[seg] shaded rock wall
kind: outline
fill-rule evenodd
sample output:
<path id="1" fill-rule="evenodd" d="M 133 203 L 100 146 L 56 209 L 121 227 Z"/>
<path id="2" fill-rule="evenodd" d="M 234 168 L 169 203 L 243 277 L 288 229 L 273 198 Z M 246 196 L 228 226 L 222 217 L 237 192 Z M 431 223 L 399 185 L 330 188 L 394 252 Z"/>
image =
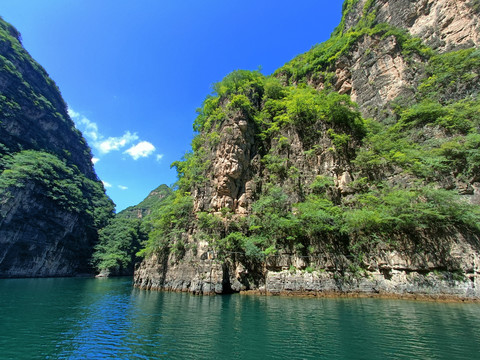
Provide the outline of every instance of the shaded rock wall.
<path id="1" fill-rule="evenodd" d="M 57 87 L 42 67 L 32 59 L 21 43 L 18 31 L 0 18 L 0 210 L 0 277 L 64 276 L 92 272 L 89 261 L 97 235 L 98 219 L 113 211 L 113 203 L 105 196 L 103 188 L 94 171 L 90 150 L 81 134 L 75 127 L 68 115 L 66 105 Z M 30 150 L 30 165 L 42 157 L 52 159 L 52 164 L 31 165 L 30 170 L 38 173 L 39 179 L 28 178 L 20 168 L 18 181 L 12 180 L 11 168 L 17 154 L 22 153 L 27 158 L 26 150 Z M 46 175 L 42 178 L 41 172 L 48 168 L 51 176 L 55 171 L 55 164 L 66 170 L 60 175 L 69 177 L 71 187 L 65 189 L 66 184 L 57 183 Z M 72 195 L 60 196 L 56 199 L 46 193 L 66 194 L 70 191 Z M 91 208 L 94 201 L 96 209 Z M 105 207 L 105 214 L 100 214 Z"/>
<path id="2" fill-rule="evenodd" d="M 58 276 L 70 276 L 92 272 L 89 264 L 95 233 L 88 229 L 87 225 L 80 215 L 59 208 L 49 200 L 31 183 L 21 190 L 13 194 L 11 201 L 1 204 L 0 233 L 0 277 L 35 277 Z"/>

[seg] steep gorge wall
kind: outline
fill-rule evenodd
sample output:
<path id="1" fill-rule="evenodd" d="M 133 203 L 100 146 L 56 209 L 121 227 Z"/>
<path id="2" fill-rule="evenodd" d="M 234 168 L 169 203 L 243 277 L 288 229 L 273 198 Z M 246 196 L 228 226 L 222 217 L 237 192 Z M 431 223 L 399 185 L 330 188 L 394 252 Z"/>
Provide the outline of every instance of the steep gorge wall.
<path id="1" fill-rule="evenodd" d="M 249 90 L 246 94 L 255 110 L 233 109 L 234 97 L 228 98 L 219 106 L 227 115 L 200 134 L 204 139 L 201 159 L 204 178 L 192 187 L 194 219 L 181 238 L 183 253 L 156 253 L 147 257 L 135 270 L 135 285 L 142 288 L 187 291 L 204 294 L 248 290 L 270 293 L 341 293 L 422 294 L 435 297 L 445 295 L 459 298 L 480 298 L 480 272 L 479 264 L 480 240 L 477 232 L 456 226 L 441 230 L 417 228 L 415 232 L 392 232 L 383 244 L 365 246 L 364 252 L 351 253 L 352 239 L 363 234 L 352 234 L 332 240 L 327 236 L 321 239 L 322 247 L 310 243 L 290 245 L 286 232 L 282 249 L 266 256 L 263 262 L 254 264 L 234 250 L 219 257 L 217 242 L 199 226 L 200 213 L 223 216 L 223 229 L 219 230 L 224 240 L 239 228 L 229 226 L 255 214 L 255 203 L 274 186 L 281 187 L 290 204 L 301 203 L 315 193 L 318 179 L 332 179 L 333 185 L 322 185 L 329 202 L 349 207 L 366 178 L 383 180 L 382 186 L 407 188 L 419 180 L 415 175 L 392 163 L 365 174 L 354 160 L 358 150 L 369 151 L 353 131 L 324 120 L 305 127 L 285 123 L 266 137 L 258 113 L 273 105 L 257 102 L 258 97 Z M 316 68 L 312 67 L 316 50 L 300 56 L 275 73 L 287 89 L 289 84 L 299 89 L 308 84 L 320 92 L 333 90 L 350 96 L 358 105 L 362 115 L 387 124 L 399 120 L 394 106 L 420 102 L 418 87 L 429 75 L 427 69 L 432 55 L 423 47 L 392 31 L 392 26 L 402 28 L 419 37 L 436 50 L 438 54 L 478 44 L 478 13 L 473 2 L 459 1 L 346 1 L 342 32 L 346 33 L 370 13 L 376 16 L 370 27 L 386 22 L 391 26 L 383 31 L 364 31 L 359 35 L 353 34 L 347 51 L 343 49 Z M 456 189 L 472 202 L 478 204 L 478 181 L 471 174 L 469 179 L 458 177 L 453 170 L 435 183 L 440 188 Z M 476 98 L 479 89 L 474 80 L 468 80 L 468 90 L 445 91 L 444 102 Z M 456 142 L 459 138 L 438 128 L 427 126 L 418 131 L 423 142 L 447 137 Z M 251 225 L 244 233 L 254 234 L 258 224 Z M 346 146 L 339 146 L 341 137 L 349 139 Z M 470 79 L 478 79 L 478 71 L 474 69 Z M 294 204 L 291 213 L 300 212 Z M 367 186 L 375 187 L 377 182 L 371 181 Z M 375 243 L 377 234 L 373 234 L 371 244 Z M 319 46 L 328 54 L 329 48 Z M 299 94 L 293 91 L 292 100 Z M 325 218 L 326 225 L 333 220 Z"/>
<path id="2" fill-rule="evenodd" d="M 0 277 L 69 276 L 92 272 L 90 259 L 94 245 L 98 238 L 97 231 L 113 213 L 113 203 L 106 197 L 103 186 L 95 174 L 91 160 L 91 153 L 83 137 L 67 114 L 67 107 L 57 87 L 42 67 L 34 61 L 22 46 L 19 32 L 0 18 Z"/>

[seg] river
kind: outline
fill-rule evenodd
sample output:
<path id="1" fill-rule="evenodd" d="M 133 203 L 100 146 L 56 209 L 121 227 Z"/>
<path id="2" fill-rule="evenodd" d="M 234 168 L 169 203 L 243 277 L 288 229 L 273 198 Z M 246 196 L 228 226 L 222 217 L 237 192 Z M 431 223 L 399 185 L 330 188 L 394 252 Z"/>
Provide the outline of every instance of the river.
<path id="1" fill-rule="evenodd" d="M 184 293 L 170 293 L 139 290 L 131 287 L 131 278 L 98 279 L 59 278 L 55 279 L 0 279 L 0 359 L 236 359 L 474 359 L 480 357 L 480 304 L 447 303 L 359 298 L 314 298 L 270 297 L 249 295 L 197 296 Z"/>

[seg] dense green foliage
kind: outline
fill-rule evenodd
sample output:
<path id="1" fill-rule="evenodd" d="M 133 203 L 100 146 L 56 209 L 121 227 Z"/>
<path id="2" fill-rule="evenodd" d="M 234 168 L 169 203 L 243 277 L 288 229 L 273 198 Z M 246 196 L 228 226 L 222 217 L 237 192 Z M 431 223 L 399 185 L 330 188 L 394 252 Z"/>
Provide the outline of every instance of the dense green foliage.
<path id="1" fill-rule="evenodd" d="M 479 142 L 480 138 L 480 103 L 478 97 L 478 84 L 467 79 L 475 79 L 480 65 L 480 53 L 470 49 L 435 55 L 427 65 L 427 75 L 419 85 L 419 102 L 411 104 L 393 103 L 395 117 L 394 122 L 389 125 L 382 125 L 374 121 L 367 122 L 368 134 L 364 146 L 359 152 L 355 161 L 363 175 L 373 180 L 374 174 L 383 173 L 387 168 L 391 170 L 397 169 L 428 181 L 440 181 L 453 173 L 456 179 L 468 182 L 478 181 L 480 162 Z"/>
<path id="2" fill-rule="evenodd" d="M 168 185 L 162 184 L 151 192 L 143 201 L 138 204 L 134 206 L 128 207 L 116 215 L 120 218 L 125 218 L 136 219 L 145 217 L 151 214 L 152 210 L 157 208 L 161 205 L 165 198 L 169 196 L 172 192 L 172 190 Z"/>
<path id="3" fill-rule="evenodd" d="M 113 203 L 105 195 L 103 187 L 99 181 L 94 181 L 87 178 L 76 168 L 67 166 L 66 162 L 58 159 L 55 155 L 31 150 L 25 150 L 3 158 L 4 168 L 0 176 L 0 193 L 5 201 L 17 189 L 33 185 L 37 187 L 36 191 L 42 194 L 63 209 L 88 217 L 90 223 L 98 229 L 104 226 L 113 213 Z"/>
<path id="4" fill-rule="evenodd" d="M 153 231 L 156 223 L 151 221 L 152 217 L 156 217 L 163 207 L 167 206 L 171 203 L 172 189 L 166 185 L 162 184 L 151 192 L 144 200 L 137 205 L 126 208 L 115 216 L 99 233 L 99 242 L 96 246 L 93 256 L 93 264 L 99 272 L 106 270 L 110 275 L 125 275 L 132 274 L 134 265 L 138 259 L 137 254 L 148 242 L 154 242 L 155 233 Z"/>
<path id="5" fill-rule="evenodd" d="M 253 206 L 251 214 L 235 224 L 225 225 L 226 219 L 218 215 L 205 214 L 200 217 L 200 228 L 209 236 L 220 255 L 227 256 L 232 253 L 244 254 L 246 261 L 262 261 L 267 256 L 281 252 L 296 253 L 303 255 L 312 255 L 325 251 L 355 254 L 371 251 L 378 244 L 396 246 L 395 238 L 402 234 L 411 236 L 426 229 L 434 229 L 439 232 L 455 227 L 466 228 L 476 232 L 480 231 L 478 220 L 480 216 L 480 209 L 463 201 L 452 191 L 423 186 L 404 188 L 396 187 L 392 188 L 385 184 L 380 184 L 366 192 L 359 193 L 337 206 L 328 196 L 326 191 L 322 194 L 311 194 L 302 203 L 290 204 L 288 195 L 280 187 L 272 187 L 263 194 Z"/>
<path id="6" fill-rule="evenodd" d="M 135 255 L 140 249 L 140 244 L 147 240 L 147 234 L 143 227 L 140 219 L 131 219 L 120 217 L 116 217 L 104 228 L 99 231 L 99 242 L 95 247 L 95 251 L 92 258 L 93 264 L 98 271 L 107 270 L 112 275 L 128 275 L 133 273 L 134 264 L 137 259 Z"/>
<path id="7" fill-rule="evenodd" d="M 468 97 L 476 97 L 478 93 L 478 87 L 480 67 L 480 50 L 474 48 L 470 48 L 441 54 L 437 54 L 431 58 L 427 65 L 426 72 L 427 77 L 418 88 L 422 98 L 434 99 L 442 103 L 450 102 L 453 100 L 459 100 Z"/>
<path id="8" fill-rule="evenodd" d="M 187 194 L 185 194 L 178 190 L 167 197 L 162 201 L 161 206 L 157 207 L 146 221 L 146 228 L 149 230 L 148 239 L 139 255 L 140 256 L 154 252 L 163 253 L 173 251 L 180 259 L 185 251 L 185 237 L 194 219 L 192 211 L 193 209 L 193 199 Z"/>

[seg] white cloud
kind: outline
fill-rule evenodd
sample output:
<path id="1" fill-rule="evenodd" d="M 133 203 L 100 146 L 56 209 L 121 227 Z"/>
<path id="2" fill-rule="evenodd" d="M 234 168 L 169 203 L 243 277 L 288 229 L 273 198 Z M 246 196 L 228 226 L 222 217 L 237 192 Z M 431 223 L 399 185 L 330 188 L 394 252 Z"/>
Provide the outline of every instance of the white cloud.
<path id="1" fill-rule="evenodd" d="M 140 141 L 137 145 L 133 146 L 125 151 L 124 153 L 126 153 L 130 155 L 134 160 L 138 160 L 141 157 L 147 157 L 151 155 L 155 150 L 155 149 L 154 145 L 149 142 L 145 141 Z"/>
<path id="2" fill-rule="evenodd" d="M 161 161 L 164 156 L 164 154 L 157 154 L 156 156 L 156 160 L 159 161 Z"/>
<path id="3" fill-rule="evenodd" d="M 95 164 L 101 159 L 94 157 L 92 159 L 92 163 Z"/>
<path id="4" fill-rule="evenodd" d="M 97 141 L 98 139 L 102 137 L 99 133 L 97 124 L 91 121 L 87 118 L 79 113 L 70 108 L 69 107 L 68 113 L 74 122 L 77 128 L 82 131 L 83 135 L 89 140 L 93 142 Z"/>
<path id="5" fill-rule="evenodd" d="M 91 146 L 97 150 L 100 154 L 104 155 L 112 151 L 117 151 L 138 140 L 139 140 L 138 134 L 127 131 L 120 137 L 106 137 L 99 132 L 97 123 L 91 121 L 83 115 L 70 108 L 69 107 L 68 113 L 74 122 L 76 126 L 86 138 Z M 151 146 L 155 149 L 152 144 L 142 140 L 139 144 L 127 150 L 128 153 L 135 159 L 148 156 L 154 151 L 150 150 Z M 146 144 L 150 144 L 149 148 Z"/>
<path id="6" fill-rule="evenodd" d="M 127 186 L 119 185 L 118 184 L 118 188 L 122 190 L 126 190 L 129 188 Z"/>
<path id="7" fill-rule="evenodd" d="M 113 186 L 111 184 L 107 182 L 102 180 L 102 182 L 105 188 L 110 188 Z"/>
<path id="8" fill-rule="evenodd" d="M 74 110 L 70 108 L 69 107 L 67 111 L 69 116 L 73 119 L 74 119 L 80 116 L 80 114 L 79 113 L 74 111 Z"/>
<path id="9" fill-rule="evenodd" d="M 85 117 L 80 120 L 80 124 L 83 125 L 83 134 L 88 138 L 89 138 L 94 141 L 97 141 L 101 136 L 98 131 L 98 127 L 96 123 L 90 121 L 86 118 Z"/>
<path id="10" fill-rule="evenodd" d="M 105 140 L 92 144 L 103 154 L 105 154 L 115 150 L 119 150 L 124 147 L 130 143 L 139 139 L 135 133 L 133 134 L 128 131 L 121 137 L 110 137 Z"/>

